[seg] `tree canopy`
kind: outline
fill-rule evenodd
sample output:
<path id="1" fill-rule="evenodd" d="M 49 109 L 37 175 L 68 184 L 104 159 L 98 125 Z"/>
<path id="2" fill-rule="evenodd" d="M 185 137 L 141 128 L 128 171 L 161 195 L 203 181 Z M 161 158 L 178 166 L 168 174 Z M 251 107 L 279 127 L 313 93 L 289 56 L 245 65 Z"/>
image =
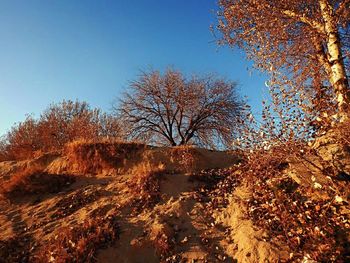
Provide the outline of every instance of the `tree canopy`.
<path id="1" fill-rule="evenodd" d="M 171 69 L 166 71 L 163 75 L 157 71 L 143 72 L 139 78 L 131 83 L 129 91 L 125 93 L 119 104 L 114 105 L 115 111 L 120 115 L 124 122 L 130 124 L 130 136 L 136 138 L 148 138 L 152 141 L 161 142 L 165 142 L 173 146 L 178 145 L 184 145 L 192 142 L 197 144 L 213 146 L 218 142 L 230 143 L 235 132 L 234 128 L 241 116 L 241 111 L 242 103 L 236 93 L 236 84 L 214 76 L 206 76 L 187 78 L 180 72 Z"/>
<path id="2" fill-rule="evenodd" d="M 273 73 L 277 76 L 284 78 L 288 77 L 300 90 L 311 85 L 317 90 L 329 86 L 340 112 L 347 111 L 350 100 L 348 79 L 350 70 L 350 0 L 261 0 L 219 0 L 220 9 L 218 16 L 219 20 L 218 29 L 223 34 L 222 41 L 230 45 L 236 45 L 244 49 L 250 58 L 254 60 L 257 67 Z"/>

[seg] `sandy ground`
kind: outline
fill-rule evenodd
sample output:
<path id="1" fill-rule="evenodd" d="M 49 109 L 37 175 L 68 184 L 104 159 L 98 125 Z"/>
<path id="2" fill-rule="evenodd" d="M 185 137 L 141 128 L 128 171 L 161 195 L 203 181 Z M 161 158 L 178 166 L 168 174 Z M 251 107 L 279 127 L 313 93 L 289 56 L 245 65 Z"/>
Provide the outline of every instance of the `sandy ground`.
<path id="1" fill-rule="evenodd" d="M 278 262 L 280 257 L 278 251 L 270 244 L 261 240 L 265 233 L 254 229 L 252 222 L 245 218 L 244 204 L 240 201 L 249 197 L 249 190 L 240 184 L 236 189 L 232 197 L 224 202 L 210 197 L 210 191 L 214 191 L 213 183 L 207 182 L 206 176 L 211 173 L 221 173 L 220 168 L 225 168 L 237 162 L 237 157 L 221 152 L 212 152 L 205 150 L 198 150 L 196 155 L 197 161 L 191 163 L 193 171 L 187 172 L 183 169 L 185 164 L 176 163 L 166 151 L 157 149 L 156 151 L 144 153 L 148 160 L 165 164 L 167 169 L 160 177 L 160 199 L 153 205 L 135 210 L 134 205 L 143 200 L 137 200 L 137 195 L 130 186 L 135 179 L 135 174 L 116 174 L 89 176 L 77 176 L 76 181 L 58 193 L 26 196 L 25 198 L 20 197 L 13 201 L 2 199 L 0 203 L 0 240 L 5 241 L 12 237 L 25 235 L 28 242 L 33 240 L 37 243 L 42 243 L 55 237 L 64 226 L 73 227 L 98 214 L 107 214 L 111 211 L 118 211 L 120 230 L 119 239 L 109 247 L 98 250 L 95 258 L 97 262 L 122 262 L 126 263 L 161 262 Z M 3 181 L 8 179 L 11 173 L 24 163 L 0 163 L 0 175 Z M 55 169 L 65 167 L 61 157 L 48 161 L 48 169 L 54 170 L 51 164 L 55 163 Z M 166 240 L 166 250 L 164 251 L 156 244 L 160 240 Z M 207 173 L 197 172 L 206 168 L 216 168 Z"/>

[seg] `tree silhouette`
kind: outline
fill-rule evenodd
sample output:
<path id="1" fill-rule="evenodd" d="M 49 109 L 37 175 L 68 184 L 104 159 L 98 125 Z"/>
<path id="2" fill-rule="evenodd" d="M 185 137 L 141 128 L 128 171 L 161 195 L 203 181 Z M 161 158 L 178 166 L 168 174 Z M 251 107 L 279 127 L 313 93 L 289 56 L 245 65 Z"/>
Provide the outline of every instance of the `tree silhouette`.
<path id="1" fill-rule="evenodd" d="M 185 145 L 191 142 L 208 146 L 214 146 L 218 141 L 226 143 L 231 141 L 234 133 L 234 128 L 241 116 L 241 111 L 242 103 L 237 96 L 234 83 L 212 76 L 185 78 L 180 72 L 169 69 L 162 75 L 157 71 L 143 72 L 139 78 L 131 83 L 129 91 L 125 93 L 119 104 L 114 105 L 115 112 L 119 114 L 125 123 L 130 124 L 130 136 L 136 138 L 148 138 L 156 142 L 164 141 L 173 146 L 178 145 Z"/>

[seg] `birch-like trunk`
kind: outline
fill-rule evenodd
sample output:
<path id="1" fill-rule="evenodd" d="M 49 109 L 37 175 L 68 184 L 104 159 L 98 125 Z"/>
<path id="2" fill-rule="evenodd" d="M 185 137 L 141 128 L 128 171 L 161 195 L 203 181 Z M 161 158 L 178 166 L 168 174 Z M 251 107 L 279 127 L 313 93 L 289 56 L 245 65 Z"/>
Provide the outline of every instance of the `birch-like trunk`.
<path id="1" fill-rule="evenodd" d="M 327 56 L 328 62 L 330 66 L 330 73 L 329 80 L 335 91 L 339 111 L 343 113 L 348 110 L 350 99 L 349 89 L 349 85 L 345 69 L 341 48 L 341 43 L 337 26 L 335 22 L 334 11 L 332 7 L 327 0 L 319 0 L 320 9 L 321 11 L 324 23 L 324 31 L 327 36 L 326 41 L 328 53 Z"/>

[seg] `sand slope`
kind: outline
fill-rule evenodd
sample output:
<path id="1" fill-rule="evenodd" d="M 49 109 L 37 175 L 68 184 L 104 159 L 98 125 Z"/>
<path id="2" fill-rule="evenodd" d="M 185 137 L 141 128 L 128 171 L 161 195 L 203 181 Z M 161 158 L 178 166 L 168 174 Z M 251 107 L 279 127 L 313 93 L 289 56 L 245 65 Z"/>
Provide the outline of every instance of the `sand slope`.
<path id="1" fill-rule="evenodd" d="M 238 162 L 238 157 L 228 153 L 191 148 L 189 152 L 178 151 L 170 148 L 147 148 L 133 159 L 125 160 L 124 166 L 117 169 L 109 169 L 98 174 L 79 174 L 76 167 L 72 168 L 66 156 L 54 154 L 29 161 L 0 163 L 0 174 L 2 182 L 8 180 L 16 169 L 39 162 L 46 166 L 46 170 L 53 174 L 74 173 L 76 180 L 57 193 L 18 196 L 12 200 L 2 199 L 0 205 L 0 240 L 5 243 L 12 238 L 20 238 L 24 244 L 21 249 L 30 255 L 47 242 L 54 239 L 65 227 L 74 228 L 87 220 L 117 212 L 120 233 L 118 240 L 98 249 L 93 258 L 98 262 L 214 262 L 278 262 L 280 253 L 270 244 L 260 241 L 264 233 L 254 229 L 252 224 L 244 215 L 244 204 L 238 199 L 244 197 L 238 192 L 245 188 L 238 188 L 231 199 L 223 199 L 214 194 L 218 186 L 218 182 L 224 182 L 229 172 L 229 167 Z M 146 197 L 139 192 L 135 192 L 134 184 L 139 178 L 138 171 L 142 172 L 139 167 L 144 163 L 152 166 L 161 166 L 162 170 L 157 176 L 158 189 L 156 197 Z M 230 182 L 233 192 L 241 183 L 233 177 Z M 52 257 L 52 262 L 61 262 L 58 257 Z M 0 259 L 0 262 L 12 262 L 8 259 Z M 24 262 L 32 260 L 25 258 Z"/>

